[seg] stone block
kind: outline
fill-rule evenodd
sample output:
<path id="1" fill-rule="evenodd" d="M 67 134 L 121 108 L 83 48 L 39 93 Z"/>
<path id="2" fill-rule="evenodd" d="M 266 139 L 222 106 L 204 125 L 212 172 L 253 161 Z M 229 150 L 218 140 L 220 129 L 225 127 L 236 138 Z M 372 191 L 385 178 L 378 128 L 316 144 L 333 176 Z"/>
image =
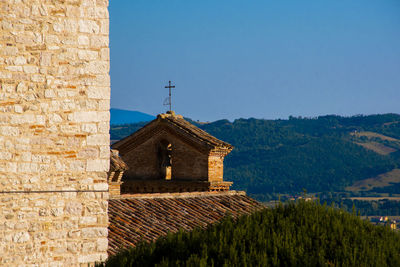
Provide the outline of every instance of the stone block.
<path id="1" fill-rule="evenodd" d="M 85 68 L 85 71 L 89 74 L 104 74 L 109 72 L 109 62 L 107 61 L 90 61 Z"/>
<path id="2" fill-rule="evenodd" d="M 105 227 L 91 227 L 87 228 L 82 228 L 81 232 L 81 236 L 84 238 L 92 238 L 107 237 L 108 233 L 108 229 Z"/>
<path id="3" fill-rule="evenodd" d="M 101 122 L 105 121 L 105 122 L 109 121 L 110 116 L 109 112 L 104 112 L 86 111 L 81 111 L 77 112 L 74 112 L 68 115 L 68 120 L 72 121 L 73 122 L 85 123 L 92 122 Z"/>
<path id="4" fill-rule="evenodd" d="M 91 33 L 98 34 L 100 30 L 100 28 L 98 24 L 94 21 L 90 20 L 79 20 L 79 32 L 84 33 Z"/>
<path id="5" fill-rule="evenodd" d="M 6 136 L 18 136 L 20 135 L 20 131 L 19 127 L 5 126 L 0 126 L 0 134 Z"/>
<path id="6" fill-rule="evenodd" d="M 101 254 L 90 254 L 88 255 L 80 255 L 78 258 L 78 262 L 80 263 L 97 262 L 102 260 L 104 256 Z"/>
<path id="7" fill-rule="evenodd" d="M 37 73 L 39 72 L 39 70 L 37 66 L 32 66 L 28 65 L 23 67 L 24 72 L 28 74 Z"/>
<path id="8" fill-rule="evenodd" d="M 38 171 L 38 164 L 34 163 L 20 162 L 22 163 L 18 163 L 18 172 L 23 173 L 33 173 Z"/>
<path id="9" fill-rule="evenodd" d="M 82 224 L 87 225 L 95 225 L 97 222 L 97 217 L 95 216 L 83 216 L 85 217 L 81 217 L 79 221 L 79 224 L 84 225 Z"/>
<path id="10" fill-rule="evenodd" d="M 100 238 L 98 239 L 97 239 L 96 243 L 97 247 L 97 251 L 99 252 L 103 252 L 107 251 L 108 245 L 108 239 L 106 238 Z"/>
<path id="11" fill-rule="evenodd" d="M 81 215 L 82 213 L 83 207 L 82 203 L 78 202 L 73 202 L 71 201 L 67 203 L 65 207 L 65 213 L 71 215 Z"/>
<path id="12" fill-rule="evenodd" d="M 97 191 L 107 191 L 109 187 L 108 184 L 109 183 L 96 183 L 93 185 L 93 189 Z"/>
<path id="13" fill-rule="evenodd" d="M 81 230 L 79 229 L 73 229 L 75 230 L 70 230 L 68 233 L 68 237 L 71 238 L 79 238 L 81 235 Z"/>
<path id="14" fill-rule="evenodd" d="M 77 20 L 73 19 L 67 19 L 65 20 L 64 21 L 64 31 L 70 33 L 76 33 L 78 29 L 78 24 Z"/>
<path id="15" fill-rule="evenodd" d="M 97 133 L 97 125 L 94 123 L 86 123 L 81 125 L 81 130 L 86 133 Z"/>
<path id="16" fill-rule="evenodd" d="M 109 135 L 107 134 L 93 134 L 95 135 L 91 135 L 87 136 L 87 145 L 90 146 L 101 146 L 109 143 Z"/>
<path id="17" fill-rule="evenodd" d="M 17 56 L 14 60 L 14 64 L 17 65 L 25 65 L 27 62 L 26 58 L 23 56 Z"/>
<path id="18" fill-rule="evenodd" d="M 12 153 L 5 151 L 0 151 L 0 160 L 10 160 L 12 157 Z"/>
<path id="19" fill-rule="evenodd" d="M 81 244 L 77 242 L 67 242 L 67 251 L 68 251 L 75 254 L 80 251 L 81 248 Z"/>
<path id="20" fill-rule="evenodd" d="M 24 82 L 19 82 L 16 89 L 17 93 L 22 93 L 26 92 L 28 88 Z"/>
<path id="21" fill-rule="evenodd" d="M 41 52 L 40 55 L 40 66 L 45 67 L 51 66 L 52 60 L 52 53 L 46 52 Z"/>
<path id="22" fill-rule="evenodd" d="M 12 78 L 12 74 L 8 72 L 0 71 L 0 79 L 10 79 Z"/>
<path id="23" fill-rule="evenodd" d="M 107 172 L 109 169 L 109 159 L 104 160 L 102 159 L 88 159 L 87 162 L 86 171 L 90 171 Z"/>
<path id="24" fill-rule="evenodd" d="M 111 158 L 110 157 L 110 150 L 108 145 L 106 146 L 104 146 L 100 147 L 100 158 L 107 159 Z"/>
<path id="25" fill-rule="evenodd" d="M 98 148 L 90 147 L 91 148 L 86 148 L 78 152 L 78 158 L 85 158 L 83 159 L 92 158 L 96 158 L 100 155 L 99 154 Z"/>
<path id="26" fill-rule="evenodd" d="M 109 45 L 109 41 L 108 37 L 104 36 L 91 36 L 90 43 L 91 47 L 96 48 L 107 48 Z"/>
<path id="27" fill-rule="evenodd" d="M 14 235 L 12 239 L 13 242 L 16 243 L 22 243 L 26 242 L 30 240 L 30 236 L 28 232 L 19 232 L 15 234 Z"/>
<path id="28" fill-rule="evenodd" d="M 44 83 L 45 81 L 45 79 L 44 75 L 38 74 L 33 74 L 31 77 L 31 81 L 38 83 Z"/>
<path id="29" fill-rule="evenodd" d="M 70 162 L 69 167 L 70 170 L 73 171 L 77 172 L 81 172 L 86 170 L 86 163 L 85 161 L 77 160 L 72 161 L 74 162 Z"/>
<path id="30" fill-rule="evenodd" d="M 82 245 L 82 252 L 85 253 L 89 253 L 95 251 L 96 245 L 94 242 L 84 242 Z"/>
<path id="31" fill-rule="evenodd" d="M 82 60 L 86 60 L 89 61 L 93 60 L 97 60 L 99 56 L 97 51 L 85 50 L 84 51 L 83 49 L 78 51 L 78 58 Z"/>
<path id="32" fill-rule="evenodd" d="M 23 106 L 18 105 L 14 106 L 14 111 L 17 113 L 23 113 L 23 108 L 21 107 Z"/>
<path id="33" fill-rule="evenodd" d="M 13 72 L 19 72 L 23 71 L 23 67 L 21 66 L 6 66 L 5 69 Z"/>
<path id="34" fill-rule="evenodd" d="M 13 124 L 24 124 L 35 123 L 36 119 L 36 118 L 35 114 L 28 114 L 16 115 L 16 114 L 11 116 L 11 120 L 10 123 Z"/>
<path id="35" fill-rule="evenodd" d="M 110 92 L 109 87 L 95 87 L 91 86 L 93 87 L 89 87 L 87 93 L 88 91 L 88 98 L 93 99 L 110 99 Z"/>
<path id="36" fill-rule="evenodd" d="M 48 234 L 48 238 L 51 240 L 58 240 L 64 237 L 64 232 L 62 231 L 50 231 Z"/>
<path id="37" fill-rule="evenodd" d="M 96 6 L 95 10 L 96 14 L 96 17 L 100 19 L 107 19 L 108 21 L 109 15 L 108 10 L 106 6 Z"/>
<path id="38" fill-rule="evenodd" d="M 19 51 L 17 47 L 13 46 L 8 46 L 4 47 L 4 48 L 0 50 L 2 55 L 9 56 L 13 56 L 17 55 Z"/>

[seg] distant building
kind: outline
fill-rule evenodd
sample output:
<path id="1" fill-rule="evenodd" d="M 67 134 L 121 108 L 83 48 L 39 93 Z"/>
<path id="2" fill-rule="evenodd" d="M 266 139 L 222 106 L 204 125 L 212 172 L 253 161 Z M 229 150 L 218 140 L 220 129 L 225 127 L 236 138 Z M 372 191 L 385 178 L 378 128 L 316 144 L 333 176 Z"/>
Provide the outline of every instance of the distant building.
<path id="1" fill-rule="evenodd" d="M 183 119 L 183 117 L 172 112 L 161 114 L 155 119 L 139 130 L 131 135 L 113 144 L 112 148 L 119 151 L 120 156 L 128 167 L 122 178 L 121 193 L 151 193 L 213 191 L 227 191 L 233 182 L 223 182 L 223 161 L 225 156 L 232 151 L 233 146 L 214 137 Z"/>
<path id="2" fill-rule="evenodd" d="M 390 227 L 392 230 L 396 230 L 397 229 L 397 225 L 395 220 L 391 222 Z"/>

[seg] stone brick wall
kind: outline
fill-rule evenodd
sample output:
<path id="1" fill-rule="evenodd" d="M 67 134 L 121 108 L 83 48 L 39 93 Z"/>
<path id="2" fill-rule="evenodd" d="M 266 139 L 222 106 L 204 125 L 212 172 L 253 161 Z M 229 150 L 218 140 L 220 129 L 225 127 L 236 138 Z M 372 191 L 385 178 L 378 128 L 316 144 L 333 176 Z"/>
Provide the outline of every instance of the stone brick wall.
<path id="1" fill-rule="evenodd" d="M 0 265 L 19 266 L 75 266 L 105 259 L 107 255 L 107 224 L 108 187 L 106 173 L 109 167 L 109 101 L 110 95 L 108 17 L 108 0 L 0 0 Z"/>
<path id="2" fill-rule="evenodd" d="M 222 182 L 223 180 L 223 165 L 224 157 L 225 156 L 216 154 L 216 155 L 211 154 L 208 159 L 208 173 L 209 181 L 212 182 Z"/>
<path id="3" fill-rule="evenodd" d="M 175 149 L 173 148 L 173 158 L 172 175 L 178 180 L 186 180 L 186 179 L 208 181 L 208 154 L 203 152 L 203 153 L 181 141 L 180 139 L 176 139 L 175 143 L 176 143 Z"/>
<path id="4" fill-rule="evenodd" d="M 138 146 L 127 153 L 119 152 L 122 158 L 129 168 L 124 175 L 124 179 L 142 179 L 149 180 L 161 178 L 160 171 L 160 162 L 157 149 L 159 144 L 162 140 L 166 140 L 172 144 L 172 155 L 171 159 L 172 163 L 172 180 L 200 180 L 207 181 L 208 177 L 208 154 L 200 152 L 192 146 L 184 142 L 178 137 L 167 131 L 161 130 L 153 136 Z"/>
<path id="5" fill-rule="evenodd" d="M 149 139 L 135 148 L 129 151 L 125 154 L 120 151 L 120 155 L 123 160 L 130 168 L 124 172 L 123 180 L 130 179 L 141 179 L 152 180 L 160 178 L 160 173 L 157 155 L 157 146 L 154 139 Z"/>

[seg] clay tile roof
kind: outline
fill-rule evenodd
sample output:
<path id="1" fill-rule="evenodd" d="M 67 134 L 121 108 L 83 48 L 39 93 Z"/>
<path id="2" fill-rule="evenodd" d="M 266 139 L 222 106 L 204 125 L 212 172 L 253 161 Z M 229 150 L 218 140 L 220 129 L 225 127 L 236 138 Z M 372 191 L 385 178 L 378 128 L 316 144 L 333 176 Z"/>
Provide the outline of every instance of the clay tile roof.
<path id="1" fill-rule="evenodd" d="M 110 171 L 124 171 L 128 169 L 128 167 L 127 165 L 122 159 L 119 155 L 118 151 L 116 150 L 111 149 L 110 152 Z"/>
<path id="2" fill-rule="evenodd" d="M 152 241 L 170 232 L 177 232 L 180 228 L 189 231 L 197 227 L 205 228 L 208 225 L 218 221 L 228 214 L 235 217 L 255 211 L 264 208 L 262 204 L 245 195 L 243 192 L 230 191 L 222 193 L 202 193 L 198 194 L 194 193 L 176 194 L 148 194 L 141 197 L 138 195 L 131 195 L 136 197 L 109 200 L 109 233 L 108 237 L 109 241 L 109 254 L 115 254 L 119 249 L 134 246 L 140 241 Z"/>

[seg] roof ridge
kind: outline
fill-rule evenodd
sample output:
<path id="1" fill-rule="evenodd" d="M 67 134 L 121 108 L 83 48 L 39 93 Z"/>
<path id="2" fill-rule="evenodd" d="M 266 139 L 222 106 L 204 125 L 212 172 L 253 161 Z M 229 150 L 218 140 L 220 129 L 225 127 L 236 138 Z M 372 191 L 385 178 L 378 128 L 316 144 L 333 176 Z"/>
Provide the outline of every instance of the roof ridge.
<path id="1" fill-rule="evenodd" d="M 161 119 L 164 119 L 169 121 L 173 123 L 178 127 L 195 136 L 212 145 L 221 145 L 225 146 L 229 148 L 233 148 L 233 146 L 232 145 L 217 138 L 213 136 L 204 130 L 187 121 L 181 116 L 160 116 Z"/>
<path id="2" fill-rule="evenodd" d="M 211 149 L 221 149 L 227 153 L 228 153 L 233 149 L 232 145 L 217 138 L 193 124 L 185 120 L 181 115 L 163 114 L 159 114 L 155 119 L 151 121 L 147 124 L 130 135 L 114 143 L 111 147 L 117 149 L 121 151 L 121 147 L 125 146 L 124 150 L 135 145 L 139 141 L 131 143 L 127 148 L 126 145 L 133 138 L 139 140 L 148 133 L 149 129 L 153 129 L 150 127 L 157 127 L 157 123 L 166 123 L 163 125 L 170 125 L 177 128 L 184 135 L 190 135 L 186 138 L 191 138 L 198 139 L 202 143 Z"/>

